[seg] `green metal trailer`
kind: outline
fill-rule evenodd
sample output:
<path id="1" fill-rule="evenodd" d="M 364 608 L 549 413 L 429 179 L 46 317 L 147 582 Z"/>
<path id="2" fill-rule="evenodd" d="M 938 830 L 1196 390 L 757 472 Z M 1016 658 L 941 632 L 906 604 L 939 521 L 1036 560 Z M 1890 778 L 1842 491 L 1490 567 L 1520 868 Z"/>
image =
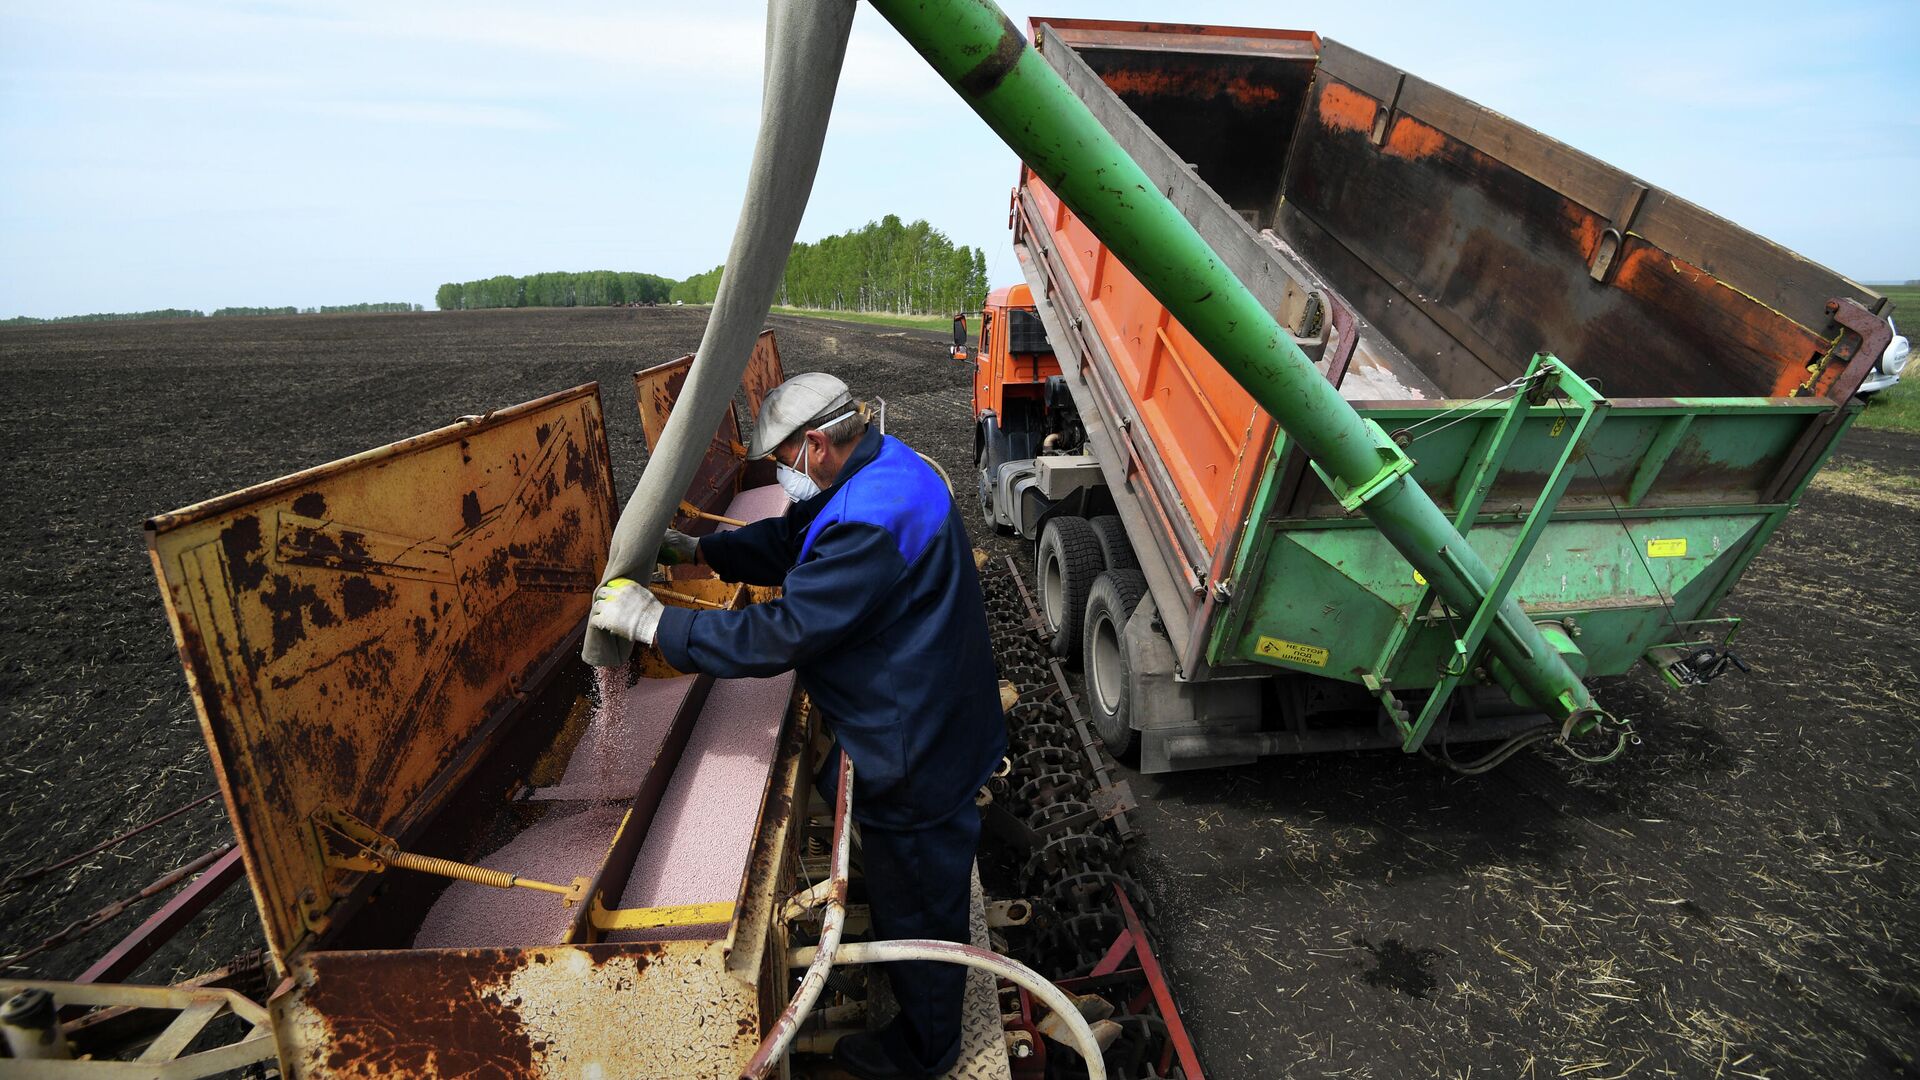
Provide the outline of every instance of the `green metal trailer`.
<path id="1" fill-rule="evenodd" d="M 1035 51 L 990 3 L 901 4 L 875 3 L 1024 158 L 1013 202 L 1015 248 L 1054 363 L 988 365 L 996 350 L 976 350 L 996 408 L 978 410 L 978 444 L 988 518 L 1037 540 L 1037 582 L 1057 644 L 1084 665 L 1102 738 L 1152 772 L 1243 762 L 1263 754 L 1374 746 L 1448 754 L 1450 743 L 1506 740 L 1474 764 L 1490 766 L 1529 741 L 1553 740 L 1586 757 L 1609 758 L 1632 740 L 1631 724 L 1596 707 L 1586 682 L 1648 663 L 1676 687 L 1708 681 L 1738 664 L 1720 605 L 1794 504 L 1858 410 L 1851 398 L 1891 337 L 1884 298 L 1690 204 L 1440 88 L 1309 32 L 1078 20 L 1034 20 Z"/>

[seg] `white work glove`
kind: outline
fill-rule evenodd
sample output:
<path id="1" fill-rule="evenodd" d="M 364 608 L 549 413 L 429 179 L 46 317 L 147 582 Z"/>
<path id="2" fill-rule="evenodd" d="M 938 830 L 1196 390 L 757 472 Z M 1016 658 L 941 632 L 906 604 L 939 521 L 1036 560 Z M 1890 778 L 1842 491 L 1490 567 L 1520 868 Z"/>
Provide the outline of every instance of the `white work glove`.
<path id="1" fill-rule="evenodd" d="M 657 562 L 671 566 L 690 564 L 697 561 L 698 539 L 674 529 L 668 528 L 657 554 Z"/>
<path id="2" fill-rule="evenodd" d="M 614 578 L 596 589 L 589 622 L 593 628 L 611 633 L 642 644 L 653 644 L 664 607 L 645 584 L 626 578 Z"/>

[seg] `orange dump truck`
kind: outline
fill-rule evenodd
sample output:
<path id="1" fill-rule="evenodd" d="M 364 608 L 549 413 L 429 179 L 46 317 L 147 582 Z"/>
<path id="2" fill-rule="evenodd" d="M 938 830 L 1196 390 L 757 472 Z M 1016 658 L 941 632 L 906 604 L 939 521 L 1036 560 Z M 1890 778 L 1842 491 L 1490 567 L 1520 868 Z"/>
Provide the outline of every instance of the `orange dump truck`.
<path id="1" fill-rule="evenodd" d="M 1043 18 L 1030 27 L 1040 53 L 1376 434 L 1384 459 L 1414 478 L 1498 576 L 1491 596 L 1512 598 L 1578 676 L 1614 676 L 1646 663 L 1677 687 L 1739 669 L 1721 604 L 1858 411 L 1851 400 L 1891 337 L 1884 298 L 1685 201 L 1394 67 L 1308 32 Z M 1484 650 L 1488 626 L 1514 616 L 1453 609 L 1357 509 L 1366 497 L 1329 478 L 1030 167 L 1022 167 L 1010 217 L 1024 283 L 992 293 L 973 355 L 979 500 L 987 522 L 1036 541 L 1036 590 L 1057 654 L 1083 663 L 1102 739 L 1154 771 L 1243 762 L 1260 755 L 1382 745 L 1447 754 L 1449 742 L 1568 740 Z M 1629 744 L 1630 729 L 1608 727 L 1592 755 Z"/>

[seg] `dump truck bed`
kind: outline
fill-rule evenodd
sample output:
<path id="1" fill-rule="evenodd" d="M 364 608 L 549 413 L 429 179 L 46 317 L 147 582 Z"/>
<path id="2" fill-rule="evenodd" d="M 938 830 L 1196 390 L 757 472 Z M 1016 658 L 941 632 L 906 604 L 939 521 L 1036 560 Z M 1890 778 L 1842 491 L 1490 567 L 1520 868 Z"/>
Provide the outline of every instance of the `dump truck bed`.
<path id="1" fill-rule="evenodd" d="M 1596 622 L 1591 674 L 1616 674 L 1655 647 L 1684 640 L 1724 597 L 1846 426 L 1848 400 L 1886 341 L 1883 297 L 1694 205 L 1421 79 L 1311 32 L 1042 18 L 1031 29 L 1045 58 L 1349 402 L 1406 448 L 1421 483 L 1491 565 L 1537 541 L 1548 566 L 1516 573 L 1515 594 L 1527 608 Z M 1431 630 L 1426 585 L 1315 476 L 1305 454 L 1029 167 L 1014 194 L 1015 249 L 1134 548 L 1186 681 L 1276 668 L 1404 687 L 1432 686 L 1443 634 Z M 1583 379 L 1599 417 L 1522 417 L 1505 440 L 1496 411 L 1545 352 Z M 1551 495 L 1537 533 L 1525 524 L 1537 501 Z M 1306 584 L 1328 569 L 1324 591 Z"/>
<path id="2" fill-rule="evenodd" d="M 1076 59 L 1134 119 L 1133 139 L 1176 163 L 1245 226 L 1239 245 L 1269 229 L 1382 336 L 1452 397 L 1472 397 L 1519 373 L 1532 353 L 1545 347 L 1604 384 L 1610 396 L 1792 396 L 1809 380 L 1805 365 L 1827 349 L 1828 300 L 1844 296 L 1878 311 L 1880 296 L 1714 214 L 1495 112 L 1332 40 L 1303 32 L 1041 19 L 1060 44 L 1049 57 L 1068 69 Z"/>

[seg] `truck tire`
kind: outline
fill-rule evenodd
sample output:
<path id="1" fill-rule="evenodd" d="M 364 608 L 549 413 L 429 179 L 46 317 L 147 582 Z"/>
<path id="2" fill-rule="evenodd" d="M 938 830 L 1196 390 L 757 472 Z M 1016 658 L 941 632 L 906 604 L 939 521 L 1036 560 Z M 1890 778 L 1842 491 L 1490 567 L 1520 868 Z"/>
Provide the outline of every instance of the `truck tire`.
<path id="1" fill-rule="evenodd" d="M 994 478 L 989 467 L 990 455 L 983 444 L 976 457 L 977 497 L 982 518 L 992 535 L 1008 535 L 1013 531 L 998 520 L 995 509 Z"/>
<path id="2" fill-rule="evenodd" d="M 1098 576 L 1089 593 L 1084 617 L 1083 664 L 1092 726 L 1115 759 L 1130 758 L 1134 742 L 1130 716 L 1130 666 L 1125 634 L 1126 624 L 1147 588 L 1145 578 L 1137 569 L 1111 569 Z"/>
<path id="3" fill-rule="evenodd" d="M 1037 593 L 1046 627 L 1051 635 L 1051 651 L 1054 656 L 1070 662 L 1079 658 L 1081 651 L 1081 630 L 1087 596 L 1095 578 L 1103 570 L 1099 543 L 1087 519 L 1062 514 L 1047 521 L 1038 544 L 1036 572 Z"/>
<path id="4" fill-rule="evenodd" d="M 1111 570 L 1137 570 L 1139 566 L 1119 517 L 1115 515 L 1103 515 L 1090 519 L 1090 524 L 1101 546 L 1105 568 Z"/>

